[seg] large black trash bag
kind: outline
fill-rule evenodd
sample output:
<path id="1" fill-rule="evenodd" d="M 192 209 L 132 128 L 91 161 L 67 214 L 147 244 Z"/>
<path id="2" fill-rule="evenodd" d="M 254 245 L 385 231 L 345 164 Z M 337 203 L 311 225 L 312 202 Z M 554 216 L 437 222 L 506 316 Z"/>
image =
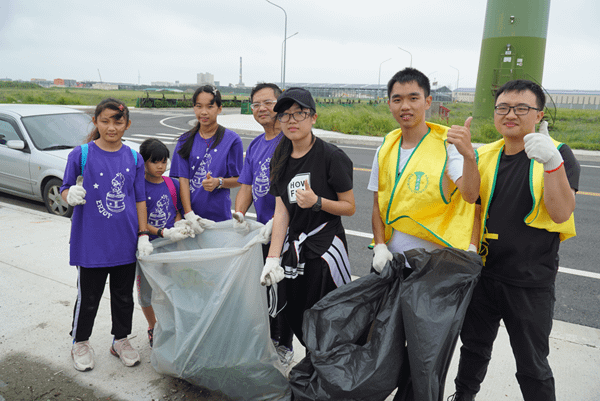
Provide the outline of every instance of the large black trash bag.
<path id="1" fill-rule="evenodd" d="M 400 297 L 402 274 L 405 263 L 404 256 L 394 253 L 394 259 L 386 265 L 380 275 L 373 273 L 340 287 L 323 298 L 304 314 L 303 332 L 308 355 L 290 371 L 290 383 L 295 400 L 383 400 L 398 386 L 405 387 L 410 375 L 406 362 L 405 335 L 402 325 Z"/>
<path id="2" fill-rule="evenodd" d="M 445 248 L 429 252 L 419 248 L 405 252 L 406 259 L 414 271 L 403 281 L 401 293 L 402 314 L 407 345 L 414 399 L 420 401 L 443 401 L 445 380 L 452 356 L 474 288 L 478 280 L 482 267 L 481 259 L 477 254 L 452 248 Z M 394 400 L 412 400 L 397 394 Z"/>

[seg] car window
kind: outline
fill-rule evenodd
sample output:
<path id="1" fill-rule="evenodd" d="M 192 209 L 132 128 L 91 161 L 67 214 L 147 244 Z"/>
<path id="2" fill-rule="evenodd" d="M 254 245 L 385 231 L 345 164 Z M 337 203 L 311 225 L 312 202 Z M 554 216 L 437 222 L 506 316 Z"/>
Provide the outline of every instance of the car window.
<path id="1" fill-rule="evenodd" d="M 7 141 L 12 140 L 21 140 L 16 130 L 12 124 L 8 121 L 4 119 L 0 118 L 0 145 L 6 145 Z"/>
<path id="2" fill-rule="evenodd" d="M 83 144 L 86 137 L 91 131 L 93 125 L 90 116 L 84 113 L 69 113 L 65 114 L 60 114 L 33 116 L 22 118 L 22 121 L 34 144 L 40 150 L 47 150 L 63 148 L 71 148 Z"/>

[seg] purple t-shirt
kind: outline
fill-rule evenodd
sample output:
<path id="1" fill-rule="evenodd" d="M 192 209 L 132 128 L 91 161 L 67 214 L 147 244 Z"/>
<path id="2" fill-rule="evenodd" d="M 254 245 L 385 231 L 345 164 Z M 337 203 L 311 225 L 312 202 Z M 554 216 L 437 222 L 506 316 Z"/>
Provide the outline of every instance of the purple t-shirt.
<path id="1" fill-rule="evenodd" d="M 167 184 L 163 181 L 162 183 L 152 183 L 148 181 L 145 182 L 146 194 L 146 204 L 148 216 L 148 224 L 156 228 L 172 228 L 174 225 L 177 211 L 183 212 L 179 194 L 180 187 L 178 180 L 172 179 L 177 195 L 177 205 L 173 205 L 173 200 Z M 159 237 L 151 234 L 150 241 Z"/>
<path id="2" fill-rule="evenodd" d="M 178 152 L 188 135 L 182 135 L 178 141 L 174 153 L 170 173 L 172 177 L 188 178 L 190 185 L 190 196 L 192 209 L 197 215 L 217 222 L 232 219 L 230 189 L 216 189 L 211 192 L 203 190 L 202 182 L 208 173 L 215 178 L 221 177 L 225 178 L 238 177 L 243 165 L 243 144 L 238 134 L 226 128 L 222 140 L 214 149 L 210 149 L 215 137 L 206 141 L 196 132 L 189 159 L 183 159 Z"/>
<path id="3" fill-rule="evenodd" d="M 83 174 L 83 186 L 86 191 L 85 204 L 74 207 L 70 241 L 70 264 L 89 268 L 117 266 L 136 262 L 138 221 L 136 203 L 145 200 L 144 159 L 137 154 L 137 166 L 131 149 L 124 144 L 117 152 L 109 152 L 101 149 L 93 142 L 89 142 L 87 160 Z M 60 192 L 76 184 L 76 179 L 81 173 L 81 147 L 77 146 L 69 155 Z"/>
<path id="4" fill-rule="evenodd" d="M 273 216 L 275 208 L 275 197 L 269 193 L 270 185 L 270 162 L 273 154 L 283 135 L 281 131 L 276 137 L 270 140 L 266 140 L 264 133 L 254 139 L 247 148 L 243 169 L 238 180 L 241 184 L 252 185 L 252 195 L 258 221 L 264 224 L 268 222 Z"/>

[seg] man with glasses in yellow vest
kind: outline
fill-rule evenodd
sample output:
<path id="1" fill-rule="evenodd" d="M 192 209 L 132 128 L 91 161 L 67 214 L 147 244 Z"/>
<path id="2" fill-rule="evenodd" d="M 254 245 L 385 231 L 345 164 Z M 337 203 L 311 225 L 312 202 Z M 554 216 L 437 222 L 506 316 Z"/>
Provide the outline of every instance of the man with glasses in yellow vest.
<path id="1" fill-rule="evenodd" d="M 538 400 L 550 401 L 555 400 L 554 378 L 547 359 L 555 298 L 554 285 L 558 267 L 558 251 L 560 242 L 576 235 L 573 214 L 580 173 L 580 166 L 569 147 L 554 140 L 548 135 L 547 122 L 541 121 L 544 115 L 545 96 L 541 86 L 526 80 L 515 80 L 504 84 L 496 93 L 494 120 L 496 129 L 503 136 L 500 140 L 477 149 L 479 170 L 481 175 L 480 203 L 477 208 L 474 238 L 480 237 L 480 254 L 485 262 L 481 278 L 475 288 L 461 331 L 462 346 L 454 397 L 455 401 L 473 400 L 485 376 L 501 318 L 506 326 L 517 367 L 516 377 L 525 401 Z M 535 128 L 537 123 L 541 123 L 537 134 Z"/>

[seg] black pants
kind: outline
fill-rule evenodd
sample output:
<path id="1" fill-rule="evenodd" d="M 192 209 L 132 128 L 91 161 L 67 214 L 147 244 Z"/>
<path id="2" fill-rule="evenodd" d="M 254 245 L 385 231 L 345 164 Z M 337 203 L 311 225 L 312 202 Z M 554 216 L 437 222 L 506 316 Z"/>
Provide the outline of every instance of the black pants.
<path id="1" fill-rule="evenodd" d="M 477 393 L 486 374 L 492 351 L 492 346 L 498 332 L 500 318 L 504 321 L 517 367 L 516 377 L 525 401 L 541 400 L 548 401 L 555 400 L 555 385 L 553 375 L 547 359 L 549 352 L 549 343 L 555 299 L 554 292 L 554 285 L 544 288 L 526 288 L 512 286 L 490 278 L 482 277 L 475 288 L 471 302 L 466 314 L 461 333 L 462 344 L 458 373 L 455 382 L 457 392 L 472 394 Z"/>
<path id="2" fill-rule="evenodd" d="M 286 347 L 291 350 L 293 347 L 293 333 L 290 327 L 284 314 L 280 313 L 275 317 L 269 317 L 270 325 L 270 333 L 271 339 Z M 263 261 L 266 261 L 268 254 L 270 244 L 262 244 L 263 257 Z M 266 291 L 269 291 L 268 287 Z"/>
<path id="3" fill-rule="evenodd" d="M 71 335 L 76 342 L 88 340 L 91 335 L 94 322 L 107 279 L 110 274 L 110 290 L 112 325 L 111 333 L 118 339 L 125 338 L 132 332 L 132 319 L 134 306 L 133 291 L 136 269 L 136 262 L 130 264 L 104 268 L 92 268 L 78 267 L 78 295 L 75 303 Z"/>
<path id="4" fill-rule="evenodd" d="M 337 287 L 331 275 L 328 264 L 322 258 L 306 259 L 304 269 L 304 274 L 292 279 L 286 278 L 277 285 L 286 284 L 286 305 L 282 312 L 285 316 L 289 325 L 296 336 L 303 345 L 305 345 L 302 333 L 303 314 L 328 293 L 337 288 Z"/>

